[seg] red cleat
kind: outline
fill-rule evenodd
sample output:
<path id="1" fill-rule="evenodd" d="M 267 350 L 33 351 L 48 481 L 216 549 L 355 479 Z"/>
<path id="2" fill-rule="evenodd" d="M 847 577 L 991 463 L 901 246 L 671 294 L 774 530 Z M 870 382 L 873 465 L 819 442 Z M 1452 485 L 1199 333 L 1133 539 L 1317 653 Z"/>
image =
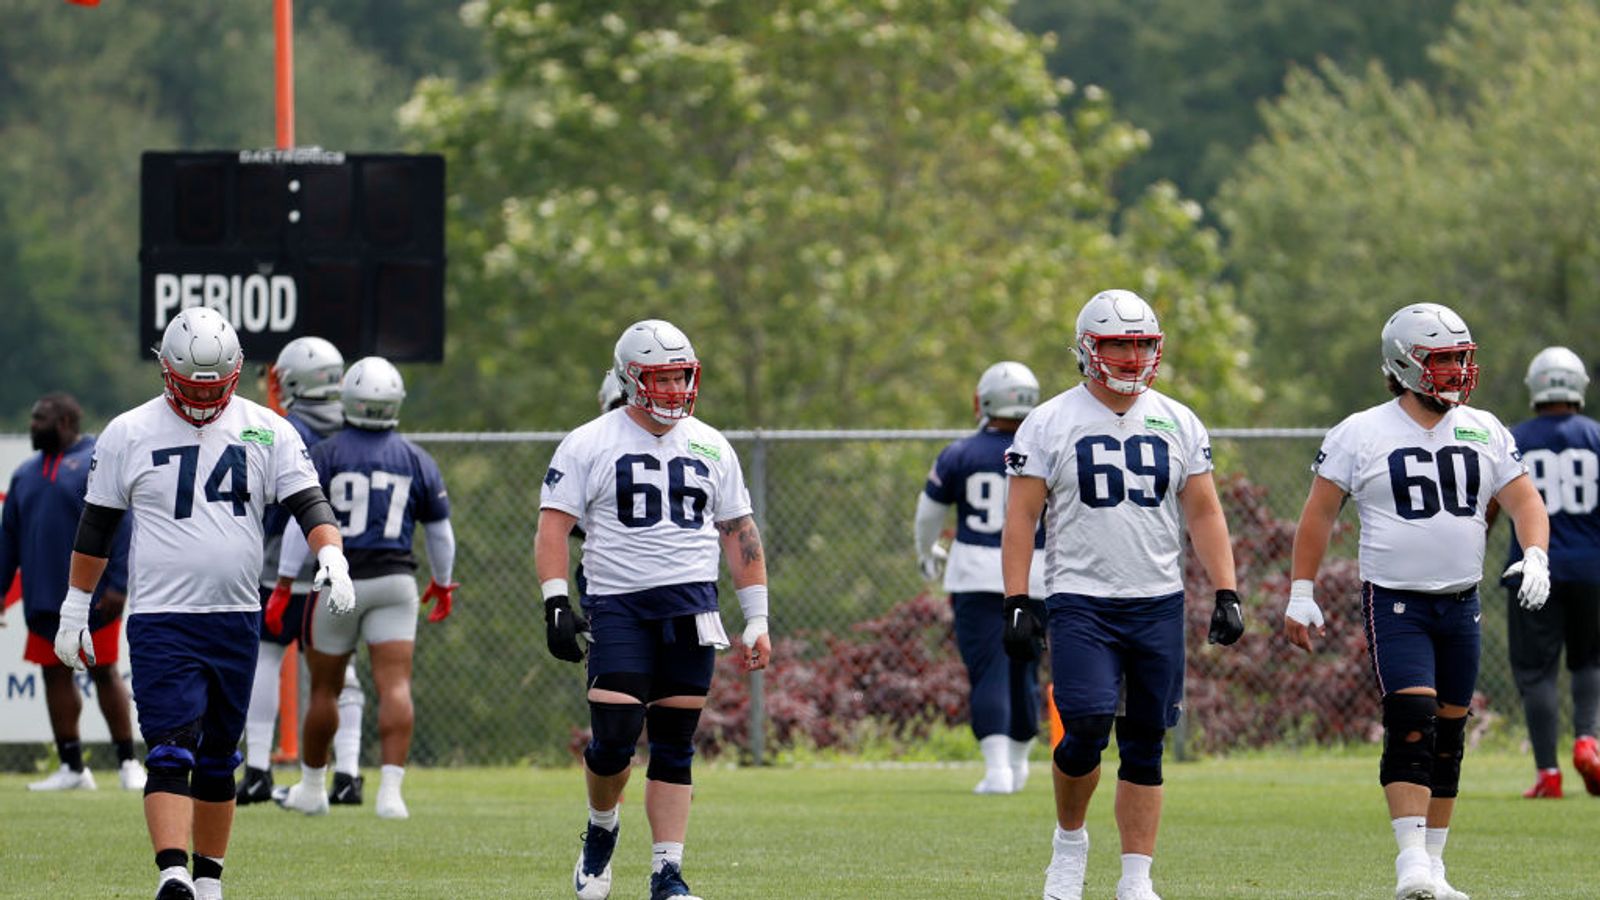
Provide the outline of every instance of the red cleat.
<path id="1" fill-rule="evenodd" d="M 1559 769 L 1540 769 L 1537 774 L 1537 778 L 1533 786 L 1523 794 L 1523 798 L 1547 798 L 1558 799 L 1562 797 L 1562 776 Z"/>
<path id="2" fill-rule="evenodd" d="M 1584 781 L 1587 792 L 1595 796 L 1600 796 L 1600 744 L 1594 736 L 1582 736 L 1575 741 L 1573 752 L 1574 765 Z"/>

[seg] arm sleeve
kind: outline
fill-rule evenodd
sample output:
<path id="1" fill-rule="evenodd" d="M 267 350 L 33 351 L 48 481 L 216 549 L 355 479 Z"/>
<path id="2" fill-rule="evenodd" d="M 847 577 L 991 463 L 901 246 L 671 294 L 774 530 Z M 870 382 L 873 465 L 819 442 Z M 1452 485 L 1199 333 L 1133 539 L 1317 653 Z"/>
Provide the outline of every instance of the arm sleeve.
<path id="1" fill-rule="evenodd" d="M 299 574 L 309 553 L 309 546 L 303 530 L 296 521 L 290 521 L 286 526 L 282 537 L 278 567 L 278 577 L 283 578 L 295 579 Z"/>
<path id="2" fill-rule="evenodd" d="M 282 500 L 282 506 L 290 512 L 303 533 L 309 533 L 314 527 L 324 524 L 339 525 L 330 504 L 319 487 L 313 486 L 302 490 Z"/>
<path id="3" fill-rule="evenodd" d="M 919 495 L 914 522 L 914 535 L 916 551 L 919 557 L 924 556 L 938 539 L 946 518 L 950 506 L 937 502 L 924 493 Z"/>
<path id="4" fill-rule="evenodd" d="M 124 509 L 100 506 L 93 503 L 87 503 L 81 516 L 76 536 L 74 550 L 85 555 L 105 559 L 111 556 L 116 535 L 125 513 Z"/>
<path id="5" fill-rule="evenodd" d="M 424 523 L 423 528 L 429 563 L 434 581 L 440 584 L 449 584 L 452 580 L 454 558 L 456 548 L 453 528 L 449 519 L 445 518 Z"/>

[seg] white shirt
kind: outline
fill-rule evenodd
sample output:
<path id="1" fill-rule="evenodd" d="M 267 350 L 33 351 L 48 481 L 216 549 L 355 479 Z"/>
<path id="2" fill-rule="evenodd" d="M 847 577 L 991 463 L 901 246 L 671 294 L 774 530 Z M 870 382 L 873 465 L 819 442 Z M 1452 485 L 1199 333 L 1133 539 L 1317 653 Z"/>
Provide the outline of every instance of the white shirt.
<path id="1" fill-rule="evenodd" d="M 128 613 L 256 611 L 261 607 L 257 586 L 262 568 L 262 516 L 267 505 L 319 484 L 298 432 L 282 416 L 236 395 L 218 417 L 201 428 L 186 422 L 160 396 L 120 415 L 107 426 L 96 445 L 86 496 L 87 503 L 127 510 L 133 519 L 128 598 Z"/>
<path id="2" fill-rule="evenodd" d="M 670 585 L 717 581 L 721 544 L 714 524 L 750 515 L 752 506 L 735 451 L 719 431 L 693 417 L 682 420 L 660 437 L 650 434 L 620 408 L 604 414 L 568 434 L 555 451 L 541 489 L 540 506 L 577 516 L 586 532 L 582 560 L 590 594 L 606 596 Z"/>
<path id="3" fill-rule="evenodd" d="M 1426 429 L 1401 408 L 1398 398 L 1347 417 L 1327 434 L 1311 470 L 1354 498 L 1360 515 L 1359 568 L 1362 579 L 1387 588 L 1439 593 L 1464 590 L 1481 580 L 1486 536 L 1485 511 L 1490 499 L 1512 480 L 1528 471 L 1510 433 L 1492 413 L 1469 407 L 1453 406 L 1433 429 Z"/>
<path id="4" fill-rule="evenodd" d="M 1154 390 L 1145 390 L 1126 414 L 1117 415 L 1080 384 L 1032 410 L 1017 432 L 1006 461 L 1010 475 L 1042 478 L 1047 484 L 1046 533 L 1046 577 L 1048 592 L 1122 598 L 1165 596 L 1182 590 L 1183 516 L 1179 496 L 1190 476 L 1213 469 L 1208 432 L 1190 408 Z"/>

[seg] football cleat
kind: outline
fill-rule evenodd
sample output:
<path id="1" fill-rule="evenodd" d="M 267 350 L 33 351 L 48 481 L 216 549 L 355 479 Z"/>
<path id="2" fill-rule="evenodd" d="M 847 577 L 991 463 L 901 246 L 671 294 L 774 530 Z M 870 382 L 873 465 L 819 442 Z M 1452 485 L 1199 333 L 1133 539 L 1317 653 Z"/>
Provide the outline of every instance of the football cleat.
<path id="1" fill-rule="evenodd" d="M 670 862 L 665 864 L 660 871 L 652 874 L 650 882 L 651 888 L 650 900 L 668 900 L 668 898 L 679 898 L 679 900 L 701 900 L 697 896 L 693 895 L 683 879 L 678 865 Z"/>
<path id="2" fill-rule="evenodd" d="M 985 777 L 974 787 L 973 792 L 977 794 L 1010 794 L 1016 790 L 1011 769 L 1008 767 L 1004 769 L 987 770 Z"/>
<path id="3" fill-rule="evenodd" d="M 1397 878 L 1395 893 L 1395 900 L 1437 900 L 1431 860 L 1424 849 L 1414 848 L 1401 852 L 1397 857 L 1395 863 Z"/>
<path id="4" fill-rule="evenodd" d="M 244 778 L 236 794 L 236 803 L 241 806 L 256 803 L 262 803 L 274 799 L 274 785 L 271 770 L 247 767 Z"/>
<path id="5" fill-rule="evenodd" d="M 1053 853 L 1051 861 L 1045 871 L 1046 879 L 1042 900 L 1082 900 L 1089 845 L 1086 840 L 1080 844 L 1069 844 L 1053 840 Z"/>
<path id="6" fill-rule="evenodd" d="M 199 878 L 194 880 L 195 900 L 223 900 L 222 884 L 220 879 L 212 878 Z"/>
<path id="7" fill-rule="evenodd" d="M 612 880 L 611 860 L 621 826 L 609 830 L 590 823 L 581 838 L 582 847 L 574 872 L 574 889 L 579 900 L 604 900 L 609 897 Z"/>
<path id="8" fill-rule="evenodd" d="M 1535 784 L 1522 794 L 1524 798 L 1549 798 L 1558 799 L 1563 796 L 1562 787 L 1562 775 L 1559 769 L 1540 769 L 1537 774 Z"/>
<path id="9" fill-rule="evenodd" d="M 312 789 L 302 782 L 286 788 L 273 791 L 273 800 L 286 810 L 298 811 L 308 815 L 326 815 L 329 810 L 329 802 L 326 792 Z"/>
<path id="10" fill-rule="evenodd" d="M 86 768 L 76 772 L 63 764 L 58 770 L 43 780 L 31 783 L 27 786 L 30 791 L 45 792 L 76 790 L 96 790 L 97 786 L 91 772 Z"/>
<path id="11" fill-rule="evenodd" d="M 1432 858 L 1431 863 L 1431 873 L 1433 877 L 1436 895 L 1436 900 L 1470 900 L 1469 895 L 1451 886 L 1446 879 L 1446 872 L 1444 863 L 1441 858 Z"/>
<path id="12" fill-rule="evenodd" d="M 332 789 L 328 798 L 331 805 L 363 805 L 363 793 L 364 777 L 358 774 L 353 776 L 340 772 L 334 772 Z"/>
<path id="13" fill-rule="evenodd" d="M 1584 735 L 1575 741 L 1573 749 L 1574 766 L 1583 779 L 1588 793 L 1595 796 L 1600 796 L 1600 744 L 1594 736 Z"/>
<path id="14" fill-rule="evenodd" d="M 143 766 L 137 760 L 129 759 L 122 762 L 119 767 L 119 778 L 122 789 L 129 791 L 141 791 L 145 788 L 147 781 L 147 774 Z"/>
<path id="15" fill-rule="evenodd" d="M 409 811 L 403 799 L 398 785 L 380 785 L 375 804 L 375 811 L 378 817 L 388 819 L 409 819 Z"/>
<path id="16" fill-rule="evenodd" d="M 157 891 L 155 895 L 156 900 L 195 900 L 196 896 L 188 869 L 182 866 L 173 866 L 161 870 Z"/>
<path id="17" fill-rule="evenodd" d="M 1119 880 L 1116 893 L 1116 900 L 1162 900 L 1154 891 L 1152 882 L 1148 879 L 1133 880 L 1125 878 Z"/>

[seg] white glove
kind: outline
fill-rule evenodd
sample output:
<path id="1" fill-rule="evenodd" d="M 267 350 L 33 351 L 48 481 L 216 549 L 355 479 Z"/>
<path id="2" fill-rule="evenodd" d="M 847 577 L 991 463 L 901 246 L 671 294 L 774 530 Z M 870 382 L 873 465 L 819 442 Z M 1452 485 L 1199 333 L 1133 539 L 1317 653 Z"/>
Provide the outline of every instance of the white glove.
<path id="1" fill-rule="evenodd" d="M 62 663 L 81 672 L 88 666 L 96 666 L 95 653 L 88 626 L 91 597 L 89 592 L 69 586 L 67 593 L 60 610 L 58 628 L 54 642 L 55 653 Z"/>
<path id="2" fill-rule="evenodd" d="M 747 620 L 742 636 L 743 645 L 747 648 L 753 648 L 757 639 L 768 634 L 768 615 L 754 615 Z"/>
<path id="3" fill-rule="evenodd" d="M 941 579 L 948 556 L 948 552 L 942 544 L 934 543 L 927 550 L 919 555 L 919 565 L 923 579 L 928 582 L 937 582 Z"/>
<path id="4" fill-rule="evenodd" d="M 313 580 L 313 588 L 320 591 L 326 587 L 324 594 L 329 612 L 335 615 L 344 615 L 355 608 L 355 596 L 347 562 L 340 547 L 326 545 L 317 553 L 319 567 Z"/>
<path id="5" fill-rule="evenodd" d="M 1545 550 L 1536 546 L 1524 548 L 1524 557 L 1504 570 L 1503 577 L 1509 578 L 1520 573 L 1523 578 L 1517 595 L 1522 608 L 1529 611 L 1536 611 L 1542 608 L 1547 601 L 1551 585 L 1548 556 Z"/>
<path id="6" fill-rule="evenodd" d="M 1292 581 L 1289 601 L 1285 614 L 1286 618 L 1304 625 L 1320 628 L 1324 626 L 1324 616 L 1314 599 L 1313 583 L 1309 578 Z"/>

